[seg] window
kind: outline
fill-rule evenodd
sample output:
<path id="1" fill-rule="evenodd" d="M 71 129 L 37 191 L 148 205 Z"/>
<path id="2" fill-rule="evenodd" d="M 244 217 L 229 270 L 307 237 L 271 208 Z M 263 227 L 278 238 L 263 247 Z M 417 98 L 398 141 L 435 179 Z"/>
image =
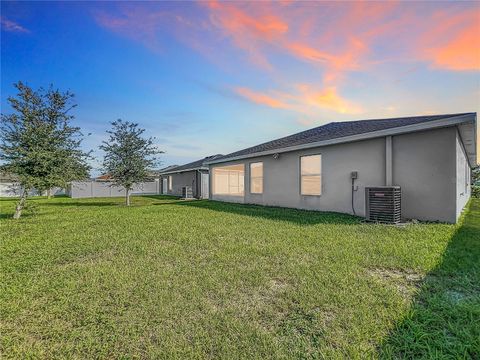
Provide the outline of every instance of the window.
<path id="1" fill-rule="evenodd" d="M 256 194 L 262 194 L 263 192 L 263 162 L 258 162 L 254 163 L 250 163 L 250 192 Z"/>
<path id="2" fill-rule="evenodd" d="M 221 167 L 217 167 L 213 168 L 213 195 L 221 195 L 244 196 L 244 167 L 243 163 L 238 165 L 234 165 Z"/>
<path id="3" fill-rule="evenodd" d="M 301 192 L 302 195 L 321 195 L 321 155 L 312 155 L 310 156 L 302 156 L 300 164 Z"/>
<path id="4" fill-rule="evenodd" d="M 171 191 L 172 191 L 173 187 L 173 178 L 172 176 L 168 176 L 168 190 Z"/>

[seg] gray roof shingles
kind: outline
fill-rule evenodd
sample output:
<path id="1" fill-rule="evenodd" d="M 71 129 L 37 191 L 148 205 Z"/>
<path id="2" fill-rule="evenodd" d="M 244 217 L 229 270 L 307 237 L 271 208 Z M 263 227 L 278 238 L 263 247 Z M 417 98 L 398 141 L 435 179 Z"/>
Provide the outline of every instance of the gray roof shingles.
<path id="1" fill-rule="evenodd" d="M 177 166 L 170 168 L 169 167 L 166 171 L 160 172 L 165 174 L 168 173 L 173 172 L 177 172 L 185 170 L 199 169 L 203 167 L 206 167 L 205 163 L 223 156 L 222 154 L 218 154 L 210 156 L 209 156 L 199 160 L 182 165 Z"/>
<path id="2" fill-rule="evenodd" d="M 219 160 L 228 159 L 233 157 L 249 155 L 261 152 L 279 149 L 311 143 L 339 138 L 399 127 L 411 125 L 453 117 L 464 115 L 475 114 L 473 113 L 460 113 L 456 114 L 436 115 L 406 117 L 383 119 L 377 119 L 339 122 L 334 122 L 271 141 L 228 154 L 214 159 Z"/>

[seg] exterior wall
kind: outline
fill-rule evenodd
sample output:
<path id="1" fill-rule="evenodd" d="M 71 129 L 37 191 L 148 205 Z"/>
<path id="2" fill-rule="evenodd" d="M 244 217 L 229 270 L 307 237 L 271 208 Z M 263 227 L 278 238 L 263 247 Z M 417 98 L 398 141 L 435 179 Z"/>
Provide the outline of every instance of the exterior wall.
<path id="1" fill-rule="evenodd" d="M 182 196 L 182 188 L 186 186 L 191 186 L 195 197 L 196 196 L 195 187 L 196 187 L 197 177 L 196 171 L 186 171 L 188 172 L 177 173 L 167 174 L 169 175 L 164 175 L 168 180 L 168 176 L 172 176 L 172 190 L 168 190 L 166 194 L 178 196 Z M 167 184 L 167 190 L 168 188 L 168 182 Z"/>
<path id="2" fill-rule="evenodd" d="M 67 191 L 67 195 L 73 198 L 111 197 L 121 197 L 125 196 L 125 191 L 122 187 L 112 186 L 110 182 L 86 181 L 73 181 L 70 185 Z M 139 194 L 159 194 L 159 181 L 154 181 L 152 182 L 147 182 L 135 184 L 131 192 L 132 195 Z"/>
<path id="3" fill-rule="evenodd" d="M 455 192 L 456 186 L 455 171 L 456 155 L 455 147 L 456 137 L 456 131 L 454 127 L 445 128 L 402 135 L 393 137 L 393 184 L 401 186 L 402 190 L 402 214 L 403 218 L 435 221 L 456 222 L 456 196 Z"/>
<path id="4" fill-rule="evenodd" d="M 456 150 L 456 215 L 457 220 L 469 199 L 471 194 L 471 172 L 470 168 L 465 151 L 459 134 L 457 131 L 455 144 Z"/>
<path id="5" fill-rule="evenodd" d="M 22 194 L 23 189 L 18 183 L 12 182 L 0 182 L 0 197 L 18 197 Z M 58 195 L 62 195 L 66 194 L 64 189 L 57 187 L 51 188 L 51 195 L 53 196 Z M 46 191 L 42 194 L 35 189 L 29 191 L 28 196 L 42 196 L 40 195 L 47 196 Z"/>
<path id="6" fill-rule="evenodd" d="M 162 178 L 167 178 L 167 192 L 162 192 L 165 194 L 177 196 L 182 196 L 182 188 L 186 186 L 192 186 L 193 196 L 197 198 L 201 197 L 201 173 L 208 173 L 208 171 L 202 170 L 199 171 L 195 170 L 189 171 L 162 175 Z M 172 175 L 172 190 L 168 190 L 168 177 Z"/>
<path id="7" fill-rule="evenodd" d="M 245 197 L 214 195 L 211 190 L 211 199 L 223 201 L 238 202 L 305 209 L 352 213 L 351 196 L 351 171 L 358 171 L 358 178 L 355 184 L 358 190 L 354 192 L 354 205 L 357 215 L 364 216 L 365 208 L 364 190 L 365 186 L 375 186 L 384 185 L 385 179 L 385 138 L 374 139 L 305 150 L 283 153 L 276 159 L 271 156 L 265 156 L 219 164 L 211 165 L 210 171 L 214 166 L 222 166 L 243 163 L 245 167 Z M 322 194 L 318 196 L 305 196 L 300 194 L 300 156 L 322 154 Z M 263 161 L 264 179 L 263 194 L 250 194 L 250 188 L 249 163 Z M 210 184 L 214 183 L 210 177 Z"/>
<path id="8" fill-rule="evenodd" d="M 210 189 L 210 198 L 214 200 L 326 211 L 332 211 L 352 214 L 351 197 L 351 171 L 358 171 L 358 178 L 355 182 L 354 207 L 357 215 L 365 217 L 365 186 L 382 186 L 386 184 L 386 137 L 282 153 L 276 160 L 270 155 L 210 165 L 210 170 L 218 166 L 245 164 L 245 191 L 242 197 L 215 195 Z M 465 170 L 464 166 L 466 159 L 455 127 L 444 128 L 392 136 L 392 150 L 391 161 L 392 185 L 399 185 L 402 190 L 402 218 L 434 221 L 455 222 L 470 195 L 470 190 L 464 193 L 464 182 L 459 180 L 461 172 Z M 318 196 L 304 196 L 300 194 L 300 156 L 322 154 L 322 194 Z M 250 184 L 249 163 L 263 161 L 264 179 L 263 194 L 250 194 Z"/>

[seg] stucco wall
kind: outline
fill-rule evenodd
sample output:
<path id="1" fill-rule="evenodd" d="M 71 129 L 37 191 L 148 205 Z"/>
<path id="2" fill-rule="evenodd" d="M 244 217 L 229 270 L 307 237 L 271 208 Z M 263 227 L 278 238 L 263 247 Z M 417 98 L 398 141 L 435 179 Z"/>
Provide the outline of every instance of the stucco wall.
<path id="1" fill-rule="evenodd" d="M 245 197 L 239 197 L 211 194 L 211 200 L 232 201 L 295 208 L 352 213 L 351 200 L 351 180 L 350 175 L 352 171 L 358 171 L 357 190 L 354 194 L 354 203 L 356 214 L 363 216 L 365 208 L 364 187 L 383 185 L 385 181 L 385 138 L 376 139 L 286 153 L 281 153 L 278 159 L 274 159 L 271 155 L 221 164 L 217 166 L 245 163 Z M 300 155 L 322 154 L 322 196 L 304 196 L 300 194 Z M 263 161 L 264 177 L 264 189 L 263 194 L 250 194 L 249 169 L 249 163 Z"/>
<path id="2" fill-rule="evenodd" d="M 470 168 L 468 162 L 464 148 L 462 144 L 460 136 L 458 132 L 456 134 L 456 141 L 455 145 L 456 151 L 456 217 L 458 218 L 469 199 L 471 194 Z"/>
<path id="3" fill-rule="evenodd" d="M 407 134 L 393 137 L 393 183 L 402 187 L 402 217 L 412 219 L 452 222 L 456 222 L 456 181 L 455 176 L 456 152 L 455 148 L 456 138 L 456 131 L 454 127 L 445 128 Z"/>
<path id="4" fill-rule="evenodd" d="M 192 186 L 193 196 L 196 197 L 201 197 L 201 174 L 209 172 L 205 170 L 195 170 L 191 171 L 187 171 L 185 172 L 162 175 L 162 179 L 163 178 L 169 179 L 168 176 L 172 176 L 172 191 L 167 190 L 165 194 L 178 196 L 182 196 L 182 188 L 186 186 Z M 166 183 L 168 184 L 168 179 Z"/>
<path id="5" fill-rule="evenodd" d="M 189 172 L 175 173 L 169 175 L 172 176 L 172 190 L 168 190 L 167 194 L 171 195 L 182 196 L 182 188 L 186 186 L 191 186 L 194 192 L 195 197 L 196 179 L 197 176 L 196 171 L 187 171 Z"/>
<path id="6" fill-rule="evenodd" d="M 347 213 L 352 213 L 351 202 L 351 184 L 350 173 L 358 170 L 357 190 L 354 194 L 354 206 L 357 215 L 365 216 L 365 186 L 385 186 L 386 178 L 386 139 L 380 138 L 283 153 L 276 160 L 271 155 L 211 165 L 210 170 L 214 167 L 243 163 L 245 167 L 245 193 L 243 197 L 238 197 L 210 194 L 210 198 L 214 200 L 237 202 Z M 457 165 L 465 154 L 458 148 L 459 144 L 455 127 L 438 129 L 392 136 L 392 185 L 399 185 L 402 189 L 402 218 L 407 219 L 415 219 L 436 221 L 455 222 L 469 195 L 461 196 L 457 189 L 457 181 L 459 170 Z M 301 196 L 300 191 L 300 155 L 322 154 L 322 196 Z M 250 194 L 249 171 L 249 163 L 263 161 L 264 165 L 264 194 Z"/>

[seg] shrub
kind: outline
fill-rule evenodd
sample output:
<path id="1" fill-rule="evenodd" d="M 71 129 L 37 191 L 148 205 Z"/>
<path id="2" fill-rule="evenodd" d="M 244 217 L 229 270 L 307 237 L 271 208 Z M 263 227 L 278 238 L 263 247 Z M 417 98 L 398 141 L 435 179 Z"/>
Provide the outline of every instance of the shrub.
<path id="1" fill-rule="evenodd" d="M 478 185 L 473 185 L 472 188 L 472 197 L 475 198 L 480 198 L 480 186 Z"/>

